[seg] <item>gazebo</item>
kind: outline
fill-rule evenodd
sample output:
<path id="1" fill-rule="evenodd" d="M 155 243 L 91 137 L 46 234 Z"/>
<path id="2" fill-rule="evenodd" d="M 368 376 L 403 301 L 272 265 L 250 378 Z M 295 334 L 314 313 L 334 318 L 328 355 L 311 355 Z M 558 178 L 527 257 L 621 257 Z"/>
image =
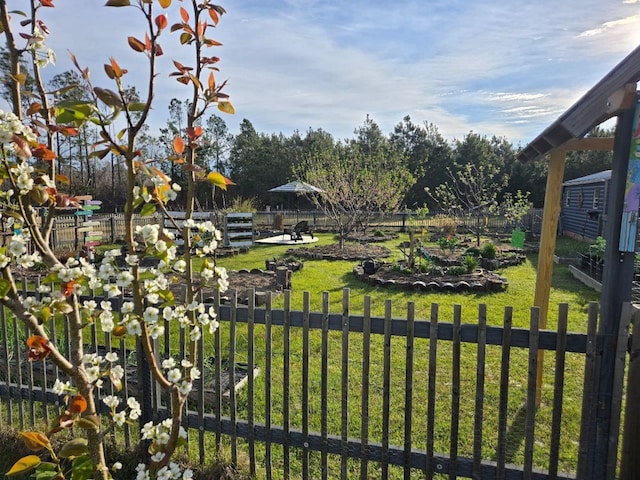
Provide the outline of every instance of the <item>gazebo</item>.
<path id="1" fill-rule="evenodd" d="M 634 175 L 640 152 L 630 148 L 640 142 L 639 122 L 640 106 L 636 90 L 640 75 L 640 46 L 634 50 L 568 110 L 525 147 L 519 154 L 519 160 L 530 161 L 549 154 L 549 170 L 546 186 L 542 233 L 539 252 L 538 271 L 534 304 L 540 309 L 541 328 L 545 328 L 561 197 L 566 152 L 573 150 L 613 150 L 613 161 L 608 199 L 609 207 L 608 220 L 604 235 L 607 241 L 601 298 L 601 306 L 598 333 L 603 340 L 596 353 L 601 356 L 596 401 L 593 407 L 595 425 L 585 453 L 586 465 L 578 469 L 578 479 L 614 479 L 616 470 L 617 432 L 611 429 L 620 413 L 612 410 L 613 373 L 615 369 L 617 338 L 623 304 L 630 301 L 635 253 L 635 220 L 637 216 L 637 195 L 634 190 L 640 189 L 640 180 L 636 181 Z M 595 127 L 612 117 L 618 117 L 614 138 L 583 137 Z M 640 429 L 640 422 L 630 419 L 639 415 L 626 415 L 625 432 Z M 538 373 L 538 387 L 541 382 L 541 369 Z"/>

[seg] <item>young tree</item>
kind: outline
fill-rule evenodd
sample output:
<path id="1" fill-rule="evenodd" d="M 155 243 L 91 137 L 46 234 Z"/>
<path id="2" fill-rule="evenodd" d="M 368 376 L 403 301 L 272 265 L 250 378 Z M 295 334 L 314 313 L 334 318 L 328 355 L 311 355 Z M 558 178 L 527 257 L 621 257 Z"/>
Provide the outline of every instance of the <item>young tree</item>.
<path id="1" fill-rule="evenodd" d="M 433 192 L 427 191 L 437 203 L 442 210 L 452 217 L 470 219 L 465 225 L 476 235 L 476 244 L 480 246 L 480 236 L 485 229 L 485 219 L 489 213 L 494 212 L 498 206 L 498 196 L 506 184 L 506 178 L 498 175 L 497 169 L 489 165 L 477 165 L 468 163 L 455 173 L 449 167 L 446 172 L 449 176 L 449 181 L 436 187 Z"/>
<path id="2" fill-rule="evenodd" d="M 112 88 L 94 86 L 88 71 L 72 56 L 89 99 L 57 102 L 45 89 L 39 72 L 53 56 L 45 44 L 49 29 L 41 17 L 42 8 L 53 8 L 52 0 L 31 0 L 29 14 L 7 10 L 7 2 L 0 2 L 0 24 L 9 55 L 11 75 L 7 79 L 13 112 L 0 112 L 0 179 L 10 185 L 0 193 L 0 213 L 20 226 L 6 247 L 0 248 L 0 300 L 32 333 L 27 341 L 30 361 L 50 359 L 71 381 L 57 381 L 53 390 L 68 399 L 67 409 L 50 432 L 22 432 L 30 448 L 53 451 L 49 436 L 72 426 L 76 438 L 64 448 L 73 448 L 72 479 L 107 479 L 111 477 L 104 455 L 104 441 L 94 395 L 104 378 L 118 388 L 124 371 L 114 351 L 102 356 L 86 350 L 84 337 L 87 326 L 94 322 L 103 332 L 118 337 L 129 335 L 136 339 L 138 349 L 148 360 L 155 382 L 171 395 L 171 417 L 166 422 L 145 424 L 140 435 L 149 442 L 149 462 L 138 467 L 139 478 L 176 478 L 177 465 L 170 463 L 172 454 L 183 442 L 182 414 L 189 392 L 201 373 L 195 367 L 199 353 L 197 343 L 203 328 L 216 329 L 215 315 L 196 299 L 197 288 L 192 258 L 202 256 L 201 282 L 226 288 L 226 274 L 208 255 L 216 249 L 219 233 L 210 222 L 197 225 L 190 218 L 193 208 L 196 182 L 207 180 L 225 187 L 228 181 L 216 172 L 202 173 L 196 168 L 195 155 L 203 132 L 197 123 L 208 107 L 216 104 L 222 112 L 233 113 L 233 108 L 214 75 L 219 57 L 205 56 L 205 49 L 220 44 L 209 37 L 210 28 L 217 24 L 224 10 L 208 1 L 185 0 L 174 6 L 170 0 L 107 0 L 108 7 L 131 7 L 141 14 L 143 32 L 127 39 L 130 47 L 144 57 L 148 75 L 145 96 L 135 102 L 124 82 L 127 72 L 113 57 L 104 67 Z M 89 121 L 99 127 L 100 136 L 90 157 L 102 159 L 113 153 L 126 169 L 127 196 L 125 206 L 127 254 L 124 269 L 116 260 L 121 250 L 109 251 L 98 268 L 81 258 L 60 262 L 50 246 L 52 221 L 56 208 L 77 205 L 76 198 L 57 189 L 56 182 L 65 180 L 55 172 L 55 155 L 52 138 L 55 133 L 72 136 L 78 133 L 77 127 Z M 162 54 L 159 37 L 170 30 L 180 36 L 180 42 L 193 50 L 192 65 L 175 62 L 175 79 L 191 88 L 191 99 L 186 114 L 185 135 L 173 138 L 173 160 L 187 172 L 186 205 L 187 220 L 180 226 L 184 255 L 180 257 L 173 239 L 160 231 L 159 224 L 134 229 L 133 214 L 151 215 L 158 209 L 167 214 L 166 204 L 177 196 L 174 182 L 156 166 L 156 159 L 141 159 L 137 143 L 151 107 L 157 74 L 156 58 Z M 178 322 L 190 340 L 185 358 L 161 360 L 152 340 L 163 333 L 164 320 Z M 13 274 L 16 265 L 26 268 L 44 262 L 51 272 L 38 296 L 23 298 Z M 46 468 L 34 454 L 19 460 L 11 471 L 12 475 L 37 468 L 38 478 L 53 478 L 49 470 L 53 464 L 55 478 L 64 479 L 68 475 L 55 454 Z M 140 405 L 135 398 L 127 398 L 124 410 L 118 397 L 108 396 L 103 399 L 111 411 L 112 427 L 140 418 Z M 70 350 L 64 354 L 50 339 L 50 328 L 63 318 L 70 324 Z M 32 63 L 35 88 L 23 110 L 25 76 L 20 69 L 25 57 Z M 125 288 L 133 300 L 124 303 L 121 317 L 114 316 L 109 298 L 119 295 Z M 175 299 L 167 285 L 176 280 L 186 285 L 185 299 Z M 158 267 L 146 272 L 139 264 L 145 255 L 158 259 Z M 100 303 L 80 299 L 95 290 L 107 298 Z M 173 9 L 179 21 L 169 28 L 167 13 Z M 46 207 L 47 213 L 43 221 L 39 221 L 38 207 Z M 94 467 L 89 472 L 81 465 L 88 460 Z M 11 22 L 25 15 L 19 25 Z"/>
<path id="3" fill-rule="evenodd" d="M 363 149 L 359 144 L 344 145 L 339 143 L 330 151 L 325 150 L 309 156 L 296 171 L 299 177 L 322 190 L 320 194 L 313 194 L 309 196 L 312 202 L 334 221 L 338 229 L 340 249 L 344 247 L 345 237 L 358 228 L 366 229 L 372 216 L 382 212 L 392 212 L 397 211 L 407 191 L 413 183 L 413 177 L 406 167 L 401 155 L 386 146 L 374 149 L 369 148 L 371 144 Z"/>

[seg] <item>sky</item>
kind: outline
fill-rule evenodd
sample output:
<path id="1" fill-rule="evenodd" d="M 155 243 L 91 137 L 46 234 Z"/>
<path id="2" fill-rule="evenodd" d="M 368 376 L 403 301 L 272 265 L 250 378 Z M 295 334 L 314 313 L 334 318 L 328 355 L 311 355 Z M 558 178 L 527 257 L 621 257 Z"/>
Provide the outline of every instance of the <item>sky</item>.
<path id="1" fill-rule="evenodd" d="M 368 114 L 387 135 L 407 114 L 415 124 L 432 123 L 449 142 L 471 133 L 504 137 L 516 146 L 526 146 L 640 44 L 640 0 L 396 0 L 392 2 L 373 0 L 328 1 L 304 0 L 219 0 L 227 12 L 210 36 L 224 44 L 210 51 L 221 58 L 217 80 L 228 80 L 227 92 L 237 112 L 233 117 L 219 112 L 234 135 L 246 117 L 258 132 L 269 134 L 322 129 L 338 139 L 352 138 L 354 130 L 363 125 Z M 141 36 L 141 13 L 135 9 L 103 7 L 106 0 L 55 0 L 56 9 L 44 9 L 42 17 L 52 33 L 46 43 L 58 53 L 55 67 L 47 67 L 46 76 L 72 69 L 69 50 L 83 67 L 89 67 L 94 85 L 113 89 L 101 66 L 113 56 L 127 70 L 126 82 L 144 92 L 147 76 L 146 59 L 127 45 L 127 35 Z M 188 61 L 188 49 L 179 46 L 177 35 L 166 34 L 160 40 L 164 51 L 157 80 L 158 90 L 150 123 L 152 135 L 166 122 L 171 98 L 187 99 L 191 91 L 168 76 L 173 59 Z M 169 25 L 178 20 L 175 1 L 169 12 Z M 22 8 L 22 0 L 8 0 L 9 8 Z"/>

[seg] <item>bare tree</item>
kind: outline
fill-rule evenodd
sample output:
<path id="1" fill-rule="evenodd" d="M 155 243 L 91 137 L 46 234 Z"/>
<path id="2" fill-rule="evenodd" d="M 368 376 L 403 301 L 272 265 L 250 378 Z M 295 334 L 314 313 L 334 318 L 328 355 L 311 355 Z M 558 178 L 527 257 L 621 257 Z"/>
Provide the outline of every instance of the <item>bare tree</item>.
<path id="1" fill-rule="evenodd" d="M 403 164 L 401 156 L 388 149 L 386 155 L 381 151 L 365 155 L 357 145 L 342 146 L 338 145 L 334 150 L 321 152 L 305 161 L 297 171 L 303 179 L 321 189 L 322 193 L 310 195 L 311 201 L 335 222 L 339 235 L 340 248 L 343 248 L 346 237 L 358 228 L 366 229 L 373 215 L 383 212 L 392 212 L 398 209 L 407 191 L 414 182 L 413 176 Z"/>

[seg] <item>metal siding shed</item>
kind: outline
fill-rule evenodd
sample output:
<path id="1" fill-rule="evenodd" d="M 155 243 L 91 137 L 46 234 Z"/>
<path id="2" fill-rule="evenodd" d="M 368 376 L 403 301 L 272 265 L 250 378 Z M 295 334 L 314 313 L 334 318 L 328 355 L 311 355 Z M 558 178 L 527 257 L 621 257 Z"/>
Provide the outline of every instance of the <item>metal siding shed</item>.
<path id="1" fill-rule="evenodd" d="M 611 174 L 611 169 L 563 182 L 562 204 L 559 223 L 559 229 L 561 234 L 589 241 L 603 234 L 607 211 L 607 189 Z"/>

